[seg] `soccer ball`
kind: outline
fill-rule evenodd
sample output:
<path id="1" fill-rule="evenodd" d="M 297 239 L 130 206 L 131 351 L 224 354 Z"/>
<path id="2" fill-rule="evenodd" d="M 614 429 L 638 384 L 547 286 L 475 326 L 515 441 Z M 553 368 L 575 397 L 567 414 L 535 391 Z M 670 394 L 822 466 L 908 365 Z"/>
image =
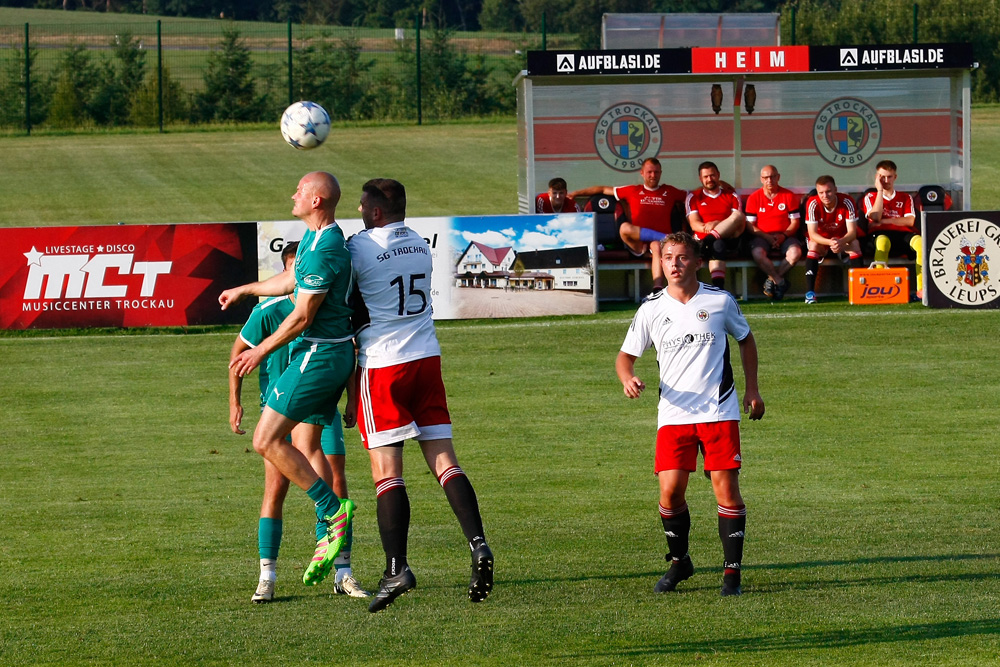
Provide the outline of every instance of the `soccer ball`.
<path id="1" fill-rule="evenodd" d="M 308 101 L 300 101 L 291 105 L 283 112 L 280 125 L 281 133 L 287 143 L 297 149 L 310 149 L 318 147 L 328 136 L 330 129 L 330 117 L 324 108 L 318 104 Z"/>

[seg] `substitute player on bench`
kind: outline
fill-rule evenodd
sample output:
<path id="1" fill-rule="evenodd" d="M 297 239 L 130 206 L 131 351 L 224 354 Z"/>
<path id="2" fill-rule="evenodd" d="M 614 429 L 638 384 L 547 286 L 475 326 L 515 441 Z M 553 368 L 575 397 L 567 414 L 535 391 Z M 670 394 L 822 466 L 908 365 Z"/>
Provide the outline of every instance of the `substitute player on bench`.
<path id="1" fill-rule="evenodd" d="M 869 224 L 865 251 L 874 258 L 875 265 L 887 266 L 891 248 L 895 247 L 910 259 L 915 260 L 916 294 L 918 299 L 922 298 L 923 290 L 922 261 L 922 238 L 916 225 L 916 210 L 912 195 L 894 190 L 897 177 L 897 166 L 892 160 L 882 160 L 876 165 L 875 192 L 868 193 L 863 200 L 863 208 Z"/>

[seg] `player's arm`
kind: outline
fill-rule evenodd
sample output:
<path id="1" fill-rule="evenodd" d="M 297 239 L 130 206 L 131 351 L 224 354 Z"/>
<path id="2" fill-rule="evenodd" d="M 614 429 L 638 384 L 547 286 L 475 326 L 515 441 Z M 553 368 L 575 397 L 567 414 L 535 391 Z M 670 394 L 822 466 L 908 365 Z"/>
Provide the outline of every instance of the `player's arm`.
<path id="1" fill-rule="evenodd" d="M 285 319 L 275 332 L 262 341 L 258 346 L 244 351 L 231 361 L 230 368 L 237 374 L 244 376 L 251 372 L 273 351 L 287 344 L 299 336 L 312 322 L 327 293 L 304 293 L 300 291 L 297 296 L 294 309 Z"/>
<path id="2" fill-rule="evenodd" d="M 357 367 L 356 363 L 347 381 L 345 388 L 347 399 L 344 412 L 342 416 L 345 428 L 352 428 L 356 425 L 357 419 L 357 414 L 358 400 L 355 383 L 356 379 Z"/>
<path id="3" fill-rule="evenodd" d="M 834 241 L 822 236 L 818 231 L 818 224 L 812 223 L 807 225 L 807 236 L 810 242 L 818 245 L 831 246 Z"/>
<path id="4" fill-rule="evenodd" d="M 684 200 L 684 212 L 687 217 L 688 223 L 692 231 L 696 234 L 704 235 L 710 232 L 715 225 L 708 223 L 701 219 L 701 213 L 699 213 L 697 208 L 694 204 L 694 194 L 689 192 L 687 196 Z"/>
<path id="5" fill-rule="evenodd" d="M 616 360 L 616 371 L 619 378 L 622 383 L 625 396 L 632 399 L 638 398 L 645 388 L 645 384 L 634 373 L 634 365 L 637 358 L 620 350 Z"/>
<path id="6" fill-rule="evenodd" d="M 235 373 L 229 372 L 229 421 L 231 429 L 234 433 L 241 435 L 245 434 L 245 430 L 241 430 L 241 424 L 244 413 L 241 403 L 242 376 Z M 234 342 L 231 352 L 230 359 L 230 367 L 233 361 L 237 357 L 244 351 L 251 348 L 239 335 Z"/>
<path id="7" fill-rule="evenodd" d="M 847 231 L 845 235 L 839 239 L 840 244 L 844 246 L 848 245 L 856 239 L 858 230 L 857 225 L 857 219 L 849 219 L 845 221 L 845 226 Z"/>
<path id="8" fill-rule="evenodd" d="M 578 197 L 589 197 L 600 194 L 614 196 L 614 187 L 601 185 L 597 185 L 573 191 L 567 194 L 567 199 L 574 199 Z"/>
<path id="9" fill-rule="evenodd" d="M 789 214 L 789 220 L 787 228 L 783 233 L 783 237 L 787 238 L 795 235 L 799 229 L 801 217 L 797 212 Z"/>
<path id="10" fill-rule="evenodd" d="M 238 303 L 248 296 L 278 296 L 293 293 L 295 285 L 294 271 L 283 271 L 264 281 L 250 283 L 226 290 L 219 295 L 219 302 L 223 310 Z"/>
<path id="11" fill-rule="evenodd" d="M 686 203 L 687 215 L 686 215 L 688 223 L 694 233 L 701 235 L 709 233 L 714 226 L 708 223 L 705 223 L 697 210 L 691 210 L 690 202 Z"/>
<path id="12" fill-rule="evenodd" d="M 875 182 L 875 187 L 876 191 L 870 206 L 867 195 L 862 201 L 866 209 L 865 214 L 869 221 L 873 223 L 877 223 L 882 219 L 884 208 L 884 192 L 881 180 L 876 173 Z"/>
<path id="13" fill-rule="evenodd" d="M 751 420 L 760 420 L 765 413 L 765 406 L 758 387 L 758 353 L 753 334 L 749 333 L 744 339 L 738 342 L 745 379 L 745 387 L 743 405 L 745 411 Z"/>

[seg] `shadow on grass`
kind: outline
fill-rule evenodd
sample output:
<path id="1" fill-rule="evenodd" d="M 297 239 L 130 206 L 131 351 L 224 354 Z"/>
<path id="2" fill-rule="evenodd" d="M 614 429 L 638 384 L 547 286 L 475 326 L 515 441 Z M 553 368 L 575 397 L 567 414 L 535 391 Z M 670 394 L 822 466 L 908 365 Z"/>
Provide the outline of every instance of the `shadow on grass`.
<path id="1" fill-rule="evenodd" d="M 956 554 L 954 555 L 946 555 L 894 556 L 833 560 L 808 561 L 789 563 L 779 563 L 752 565 L 753 569 L 770 570 L 782 570 L 818 567 L 841 566 L 852 566 L 870 564 L 880 564 L 930 562 L 964 561 L 969 560 L 1000 560 L 1000 554 Z"/>
<path id="2" fill-rule="evenodd" d="M 1000 618 L 987 618 L 978 620 L 829 630 L 773 635 L 760 635 L 726 639 L 668 642 L 630 648 L 620 648 L 605 653 L 595 652 L 564 654 L 557 656 L 562 658 L 603 656 L 628 657 L 639 657 L 675 653 L 711 654 L 723 652 L 759 653 L 788 650 L 832 649 L 864 645 L 920 641 L 979 635 L 995 635 L 1000 633 Z"/>
<path id="3" fill-rule="evenodd" d="M 784 590 L 824 587 L 840 588 L 861 585 L 904 583 L 928 583 L 946 581 L 964 581 L 993 580 L 1000 576 L 998 572 L 972 573 L 910 574 L 859 577 L 845 580 L 841 575 L 833 580 L 817 579 L 784 583 L 779 582 L 753 586 L 754 592 L 772 592 Z M 925 562 L 930 563 L 943 562 L 1000 560 L 1000 554 L 958 554 L 942 556 L 892 556 L 836 560 L 806 561 L 790 563 L 747 564 L 746 572 L 773 570 L 789 570 L 828 567 L 846 567 L 868 565 L 882 565 Z M 607 580 L 606 572 L 601 574 L 535 579 L 511 579 L 503 582 L 512 585 L 569 582 L 581 582 L 598 579 Z M 659 578 L 665 570 L 650 571 L 618 574 L 615 578 L 621 580 Z M 696 576 L 715 573 L 721 576 L 722 566 L 699 566 L 696 562 Z M 718 586 L 693 586 L 685 585 L 685 591 L 714 588 Z"/>

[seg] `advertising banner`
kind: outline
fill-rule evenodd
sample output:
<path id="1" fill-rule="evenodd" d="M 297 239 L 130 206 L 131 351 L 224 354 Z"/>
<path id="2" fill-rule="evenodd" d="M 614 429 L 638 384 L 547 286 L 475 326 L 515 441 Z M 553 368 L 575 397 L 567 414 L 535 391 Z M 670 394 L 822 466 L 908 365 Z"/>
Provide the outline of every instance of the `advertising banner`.
<path id="1" fill-rule="evenodd" d="M 216 298 L 222 290 L 257 279 L 255 223 L 212 224 L 123 225 L 0 229 L 0 327 L 5 329 L 103 327 L 179 326 L 244 322 L 253 303 L 221 312 Z"/>
<path id="2" fill-rule="evenodd" d="M 977 212 L 924 212 L 922 229 L 924 260 L 924 304 L 936 308 L 1000 308 L 1000 290 L 990 274 L 989 262 L 991 258 L 1000 258 L 1000 212 L 993 211 Z"/>
<path id="3" fill-rule="evenodd" d="M 594 221 L 592 213 L 553 215 L 517 215 L 410 218 L 405 223 L 426 239 L 431 249 L 433 267 L 431 295 L 434 319 L 500 318 L 593 313 L 597 311 L 595 288 Z M 267 279 L 282 269 L 280 252 L 287 243 L 301 239 L 305 230 L 302 221 L 261 221 L 257 231 L 259 280 Z M 337 220 L 347 238 L 365 228 L 361 220 Z"/>
<path id="4" fill-rule="evenodd" d="M 712 73 L 834 72 L 839 71 L 883 71 L 887 69 L 916 69 L 969 68 L 974 66 L 974 56 L 971 44 L 965 43 L 939 44 L 854 45 L 832 46 L 732 46 L 654 49 L 644 48 L 566 51 L 528 51 L 527 74 L 531 76 L 580 76 L 591 75 Z"/>

